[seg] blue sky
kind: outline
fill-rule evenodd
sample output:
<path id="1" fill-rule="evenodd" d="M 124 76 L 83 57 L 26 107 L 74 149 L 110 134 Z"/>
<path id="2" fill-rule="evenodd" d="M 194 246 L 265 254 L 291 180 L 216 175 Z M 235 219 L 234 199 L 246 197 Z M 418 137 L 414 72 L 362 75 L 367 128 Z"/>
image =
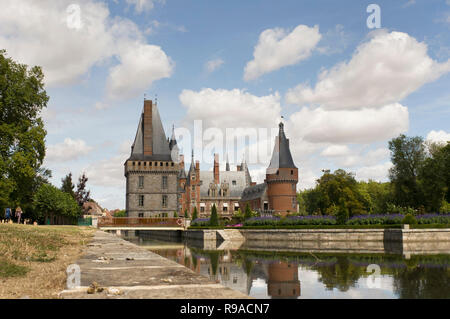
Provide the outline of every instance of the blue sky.
<path id="1" fill-rule="evenodd" d="M 168 136 L 172 127 L 193 129 L 194 120 L 203 120 L 203 128 L 275 128 L 283 115 L 294 159 L 300 170 L 299 189 L 313 186 L 322 169 L 344 168 L 355 173 L 357 178 L 385 181 L 390 164 L 387 142 L 398 134 L 419 135 L 434 141 L 450 140 L 449 116 L 450 88 L 450 0 L 347 1 L 207 1 L 147 0 L 13 1 L 5 0 L 0 18 L 0 48 L 5 48 L 10 56 L 23 63 L 43 66 L 50 102 L 43 114 L 48 132 L 46 166 L 53 171 L 52 182 L 59 187 L 61 178 L 70 171 L 76 176 L 87 172 L 92 197 L 108 208 L 123 208 L 125 204 L 123 166 L 135 134 L 144 94 L 153 99 L 157 96 L 161 116 Z M 369 15 L 365 10 L 371 2 L 381 8 L 381 29 L 368 29 L 366 22 Z M 265 157 L 250 165 L 253 178 L 261 183 L 269 160 Z M 210 169 L 205 156 L 196 148 L 196 158 L 202 161 L 202 169 Z M 251 153 L 266 140 L 260 138 L 246 151 Z M 238 149 L 231 166 L 240 161 L 244 149 Z M 189 162 L 190 146 L 184 151 Z"/>

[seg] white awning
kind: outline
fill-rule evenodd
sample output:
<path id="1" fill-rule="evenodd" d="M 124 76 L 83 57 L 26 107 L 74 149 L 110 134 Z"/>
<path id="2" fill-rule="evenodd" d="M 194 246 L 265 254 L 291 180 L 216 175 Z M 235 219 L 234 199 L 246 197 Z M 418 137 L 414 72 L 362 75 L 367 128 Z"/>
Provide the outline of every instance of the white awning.
<path id="1" fill-rule="evenodd" d="M 236 207 L 239 207 L 239 203 L 234 203 L 235 208 Z"/>
<path id="2" fill-rule="evenodd" d="M 228 203 L 223 203 L 223 207 L 228 207 Z"/>
<path id="3" fill-rule="evenodd" d="M 205 207 L 206 206 L 205 203 L 200 203 L 200 207 Z"/>

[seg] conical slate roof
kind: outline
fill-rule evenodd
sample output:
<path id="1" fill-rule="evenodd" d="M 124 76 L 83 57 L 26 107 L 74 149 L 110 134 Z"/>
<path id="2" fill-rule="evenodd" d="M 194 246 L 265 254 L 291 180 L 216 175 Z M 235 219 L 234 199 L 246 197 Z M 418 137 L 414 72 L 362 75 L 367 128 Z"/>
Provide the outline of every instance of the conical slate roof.
<path id="1" fill-rule="evenodd" d="M 279 127 L 279 133 L 275 140 L 275 144 L 270 163 L 268 169 L 287 168 L 296 168 L 296 167 L 293 161 L 289 146 L 289 139 L 286 138 L 284 131 L 284 124 L 280 122 Z"/>
<path id="2" fill-rule="evenodd" d="M 146 131 L 144 118 L 144 111 L 142 111 L 137 131 L 134 142 L 131 148 L 131 153 L 130 160 L 146 160 L 150 161 L 152 160 L 171 161 L 171 153 L 161 120 L 158 109 L 156 104 L 152 104 L 151 136 L 145 136 L 144 132 Z M 147 141 L 152 144 L 152 155 L 144 155 L 144 139 L 151 139 L 151 141 Z"/>

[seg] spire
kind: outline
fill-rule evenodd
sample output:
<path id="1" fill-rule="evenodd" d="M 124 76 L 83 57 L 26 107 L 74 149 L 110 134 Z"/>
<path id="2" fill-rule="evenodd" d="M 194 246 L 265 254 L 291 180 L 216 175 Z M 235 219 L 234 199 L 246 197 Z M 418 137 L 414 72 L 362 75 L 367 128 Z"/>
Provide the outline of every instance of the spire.
<path id="1" fill-rule="evenodd" d="M 169 142 L 169 149 L 171 150 L 177 145 L 176 136 L 175 138 L 174 124 L 172 127 L 172 135 Z"/>
<path id="2" fill-rule="evenodd" d="M 286 138 L 284 130 L 284 125 L 281 121 L 279 124 L 279 133 L 277 137 L 276 137 L 274 149 L 272 155 L 271 161 L 270 162 L 269 169 L 286 168 L 296 168 L 295 164 L 294 164 L 290 150 L 289 143 L 289 139 Z"/>
<path id="3" fill-rule="evenodd" d="M 190 168 L 188 174 L 189 179 L 191 179 L 191 174 L 195 174 L 195 170 L 194 155 L 194 150 L 192 149 L 191 161 Z"/>
<path id="4" fill-rule="evenodd" d="M 169 144 L 167 140 L 157 106 L 150 100 L 144 100 L 144 105 L 134 142 L 132 146 L 131 158 L 140 159 L 148 159 L 171 160 Z"/>

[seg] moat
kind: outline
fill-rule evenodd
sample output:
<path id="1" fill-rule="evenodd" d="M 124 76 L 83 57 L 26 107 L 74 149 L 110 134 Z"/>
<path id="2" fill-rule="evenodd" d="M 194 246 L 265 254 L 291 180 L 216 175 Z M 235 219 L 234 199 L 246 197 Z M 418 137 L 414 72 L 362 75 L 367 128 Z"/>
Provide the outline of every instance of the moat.
<path id="1" fill-rule="evenodd" d="M 349 298 L 392 299 L 415 298 L 450 298 L 450 254 L 405 256 L 393 254 L 369 253 L 322 253 L 288 252 L 265 250 L 206 250 L 196 243 L 173 239 L 169 241 L 140 236 L 126 239 L 166 258 L 174 261 L 218 283 L 256 298 L 281 298 L 308 299 Z"/>

